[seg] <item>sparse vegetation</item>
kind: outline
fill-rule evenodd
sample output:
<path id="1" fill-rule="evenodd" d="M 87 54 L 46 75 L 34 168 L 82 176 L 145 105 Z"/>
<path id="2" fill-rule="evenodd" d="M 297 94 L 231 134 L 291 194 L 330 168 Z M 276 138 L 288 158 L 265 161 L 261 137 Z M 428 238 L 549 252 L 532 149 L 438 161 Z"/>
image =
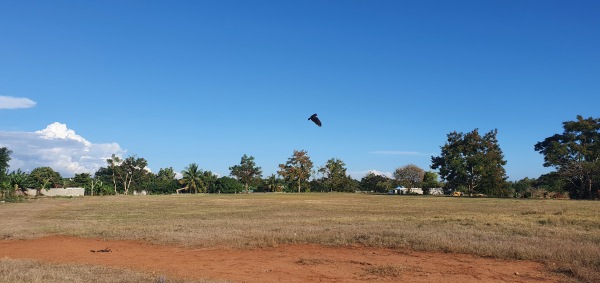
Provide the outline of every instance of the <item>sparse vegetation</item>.
<path id="1" fill-rule="evenodd" d="M 155 196 L 134 197 L 124 196 L 94 197 L 71 199 L 38 199 L 25 203 L 6 203 L 0 206 L 0 213 L 6 216 L 0 229 L 0 239 L 20 239 L 52 234 L 59 234 L 82 237 L 139 240 L 169 245 L 201 247 L 228 246 L 238 248 L 266 247 L 294 243 L 309 243 L 333 246 L 360 244 L 369 246 L 464 253 L 506 259 L 545 261 L 550 269 L 561 272 L 567 270 L 582 281 L 598 281 L 600 277 L 600 208 L 596 202 L 586 201 L 469 198 L 408 196 L 404 197 L 376 195 L 334 193 L 330 194 L 270 194 Z"/>
<path id="2" fill-rule="evenodd" d="M 184 281 L 168 278 L 164 276 L 132 271 L 128 270 L 96 266 L 68 264 L 55 264 L 43 263 L 27 260 L 22 260 L 0 259 L 0 282 L 23 283 L 53 283 L 76 282 L 118 283 L 136 283 L 140 282 L 169 283 L 216 283 L 225 281 L 204 280 L 194 281 Z"/>

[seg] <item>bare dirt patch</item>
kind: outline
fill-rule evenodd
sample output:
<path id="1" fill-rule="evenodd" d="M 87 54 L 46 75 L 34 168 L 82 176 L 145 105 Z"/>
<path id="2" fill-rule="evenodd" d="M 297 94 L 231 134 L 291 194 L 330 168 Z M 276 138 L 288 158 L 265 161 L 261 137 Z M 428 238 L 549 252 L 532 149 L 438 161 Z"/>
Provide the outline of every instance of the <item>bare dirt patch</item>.
<path id="1" fill-rule="evenodd" d="M 358 246 L 342 247 L 331 247 L 316 245 L 285 245 L 269 248 L 245 249 L 223 248 L 209 248 L 195 249 L 155 245 L 142 242 L 91 239 L 60 236 L 51 236 L 27 240 L 0 241 L 0 258 L 25 259 L 54 263 L 63 263 L 85 264 L 120 268 L 151 273 L 168 278 L 187 279 L 213 279 L 240 282 L 361 282 L 366 281 L 383 282 L 564 282 L 567 278 L 548 271 L 542 263 L 527 261 L 514 261 L 484 258 L 461 254 L 422 252 Z M 102 250 L 111 252 L 96 252 Z"/>

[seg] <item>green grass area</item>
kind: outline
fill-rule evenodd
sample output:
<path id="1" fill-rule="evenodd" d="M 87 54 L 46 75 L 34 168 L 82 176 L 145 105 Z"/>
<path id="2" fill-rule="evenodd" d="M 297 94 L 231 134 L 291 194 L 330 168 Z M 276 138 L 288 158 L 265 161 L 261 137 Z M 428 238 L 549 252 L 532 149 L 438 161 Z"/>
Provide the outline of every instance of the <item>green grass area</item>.
<path id="1" fill-rule="evenodd" d="M 38 199 L 23 203 L 7 203 L 0 205 L 0 212 L 3 216 L 3 224 L 0 228 L 0 239 L 28 238 L 51 234 L 58 234 L 82 237 L 139 240 L 160 244 L 195 247 L 228 246 L 238 248 L 252 248 L 294 243 L 309 243 L 333 246 L 361 244 L 367 246 L 464 253 L 496 258 L 533 260 L 546 262 L 551 269 L 573 275 L 583 281 L 600 281 L 600 202 L 563 200 L 539 200 L 350 194 L 316 194 L 249 194 L 225 195 L 128 196 L 90 197 L 70 199 Z"/>

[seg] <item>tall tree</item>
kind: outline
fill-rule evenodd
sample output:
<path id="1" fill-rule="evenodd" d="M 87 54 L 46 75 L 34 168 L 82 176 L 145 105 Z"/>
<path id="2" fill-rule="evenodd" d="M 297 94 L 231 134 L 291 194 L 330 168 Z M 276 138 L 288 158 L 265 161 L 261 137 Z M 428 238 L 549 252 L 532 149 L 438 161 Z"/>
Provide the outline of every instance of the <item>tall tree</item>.
<path id="1" fill-rule="evenodd" d="M 360 180 L 360 188 L 364 191 L 373 191 L 379 193 L 385 193 L 389 191 L 392 187 L 392 180 L 385 176 L 376 174 L 370 171 L 367 175 Z"/>
<path id="2" fill-rule="evenodd" d="M 397 168 L 394 172 L 394 176 L 397 181 L 408 189 L 408 193 L 410 193 L 412 188 L 420 184 L 423 180 L 425 173 L 425 171 L 419 167 L 413 164 L 409 164 L 402 167 Z"/>
<path id="3" fill-rule="evenodd" d="M 5 147 L 1 147 L 0 150 L 0 189 L 2 193 L 1 193 L 0 197 L 4 197 L 9 194 L 12 190 L 13 189 L 10 183 L 10 181 L 7 175 L 9 166 L 8 163 L 11 159 L 10 154 L 12 153 L 9 149 Z"/>
<path id="4" fill-rule="evenodd" d="M 120 167 L 119 167 L 122 162 L 121 158 L 119 157 L 114 154 L 112 154 L 111 158 L 107 158 L 107 162 L 110 170 L 111 178 L 114 188 L 114 191 L 115 195 L 118 195 L 117 184 L 117 173 L 120 169 Z"/>
<path id="5" fill-rule="evenodd" d="M 526 178 L 519 180 L 511 183 L 512 188 L 516 195 L 522 197 L 529 197 L 531 196 L 531 192 L 534 187 L 536 180 L 534 179 Z"/>
<path id="6" fill-rule="evenodd" d="M 56 187 L 62 180 L 62 178 L 58 172 L 55 172 L 52 168 L 48 167 L 39 167 L 33 169 L 30 174 L 30 178 L 31 178 L 35 187 L 37 195 L 42 195 L 41 190 Z"/>
<path id="7" fill-rule="evenodd" d="M 140 179 L 148 172 L 145 168 L 147 167 L 147 161 L 143 158 L 139 158 L 136 156 L 129 156 L 118 166 L 118 170 L 116 172 L 119 178 L 122 183 L 125 195 L 128 195 L 130 189 L 135 179 Z"/>
<path id="8" fill-rule="evenodd" d="M 12 172 L 7 176 L 10 181 L 10 189 L 8 192 L 9 195 L 13 194 L 15 191 L 21 188 L 26 188 L 27 184 L 31 182 L 29 174 L 28 174 L 24 172 L 20 170 L 22 169 L 16 169 L 18 170 Z"/>
<path id="9" fill-rule="evenodd" d="M 8 172 L 9 164 L 8 164 L 11 159 L 10 155 L 12 154 L 12 151 L 10 150 L 6 147 L 1 147 L 0 150 L 0 177 L 5 177 Z"/>
<path id="10" fill-rule="evenodd" d="M 600 197 L 599 193 L 600 185 L 600 119 L 590 117 L 585 119 L 579 114 L 574 121 L 563 122 L 563 133 L 554 135 L 545 139 L 545 140 L 534 145 L 534 149 L 544 155 L 544 167 L 555 167 L 558 173 L 570 184 L 571 190 L 571 196 L 576 198 L 591 199 Z"/>
<path id="11" fill-rule="evenodd" d="M 118 190 L 116 186 L 117 185 L 113 169 L 110 166 L 106 167 L 102 167 L 97 170 L 94 174 L 94 184 L 89 186 L 94 187 L 95 192 L 97 188 L 98 195 L 99 194 L 107 195 L 112 194 L 117 194 Z"/>
<path id="12" fill-rule="evenodd" d="M 428 171 L 424 173 L 422 188 L 425 194 L 429 194 L 430 193 L 430 189 L 435 188 L 440 188 L 440 183 L 438 179 L 438 174 L 432 171 Z"/>
<path id="13" fill-rule="evenodd" d="M 216 193 L 237 193 L 237 192 L 242 190 L 243 186 L 243 185 L 238 182 L 239 181 L 234 178 L 233 178 L 225 176 L 217 179 L 214 186 L 214 189 Z"/>
<path id="14" fill-rule="evenodd" d="M 455 132 L 451 132 L 447 137 L 447 141 L 445 145 L 441 147 L 441 156 L 435 157 L 432 156 L 432 162 L 431 169 L 439 169 L 440 177 L 447 182 L 446 187 L 452 190 L 461 189 L 465 189 L 467 194 L 472 194 L 476 192 L 487 193 L 501 192 L 507 187 L 505 170 L 503 166 L 506 164 L 503 154 L 496 138 L 497 130 L 493 130 L 483 136 L 479 135 L 478 128 L 466 134 Z"/>
<path id="15" fill-rule="evenodd" d="M 346 174 L 346 164 L 342 160 L 335 158 L 330 158 L 323 167 L 319 168 L 319 172 L 323 174 L 324 178 L 324 182 L 329 191 L 344 191 L 349 182 L 349 178 Z"/>
<path id="16" fill-rule="evenodd" d="M 185 168 L 182 172 L 183 177 L 182 182 L 188 189 L 191 194 L 192 190 L 196 193 L 198 192 L 198 188 L 203 186 L 202 181 L 202 170 L 199 169 L 198 164 L 194 163 L 191 163 L 190 165 Z"/>
<path id="17" fill-rule="evenodd" d="M 150 186 L 150 191 L 154 194 L 169 194 L 174 193 L 180 188 L 178 180 L 176 178 L 176 174 L 172 167 L 166 168 L 161 168 L 157 174 L 154 177 Z"/>
<path id="18" fill-rule="evenodd" d="M 243 183 L 245 187 L 245 191 L 247 194 L 249 184 L 251 184 L 262 177 L 262 172 L 260 167 L 256 166 L 253 156 L 248 156 L 244 154 L 241 159 L 240 164 L 235 166 L 229 167 L 230 175 L 236 177 L 239 181 Z"/>
<path id="19" fill-rule="evenodd" d="M 176 176 L 176 174 L 173 168 L 171 167 L 167 167 L 169 168 L 161 168 L 157 174 L 156 176 L 158 180 L 165 181 L 170 181 L 175 180 Z"/>
<path id="20" fill-rule="evenodd" d="M 218 180 L 218 176 L 217 175 L 210 171 L 204 171 L 201 173 L 202 185 L 202 191 L 208 193 L 215 193 L 216 191 L 215 185 L 217 180 Z"/>
<path id="21" fill-rule="evenodd" d="M 87 173 L 82 173 L 78 174 L 75 174 L 73 178 L 72 179 L 72 185 L 74 185 L 80 187 L 88 187 L 90 183 L 91 178 L 91 174 Z"/>
<path id="22" fill-rule="evenodd" d="M 282 176 L 286 181 L 291 184 L 293 183 L 297 185 L 298 191 L 300 193 L 303 184 L 307 184 L 312 172 L 313 163 L 305 150 L 294 150 L 293 156 L 289 158 L 286 164 L 279 164 L 279 169 L 278 174 Z"/>
<path id="23" fill-rule="evenodd" d="M 266 186 L 271 192 L 279 192 L 283 191 L 283 187 L 282 180 L 275 175 L 276 174 L 271 174 L 266 180 L 265 178 Z"/>

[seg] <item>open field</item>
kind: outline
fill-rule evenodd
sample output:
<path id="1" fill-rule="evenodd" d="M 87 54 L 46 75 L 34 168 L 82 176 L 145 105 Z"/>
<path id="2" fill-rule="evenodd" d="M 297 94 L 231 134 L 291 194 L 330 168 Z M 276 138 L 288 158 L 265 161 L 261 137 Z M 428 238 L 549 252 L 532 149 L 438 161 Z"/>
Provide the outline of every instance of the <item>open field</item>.
<path id="1" fill-rule="evenodd" d="M 514 260 L 531 260 L 544 263 L 548 270 L 582 281 L 600 282 L 600 203 L 588 201 L 500 199 L 346 194 L 243 194 L 231 195 L 126 196 L 44 199 L 36 199 L 26 203 L 7 203 L 0 205 L 0 213 L 3 217 L 0 240 L 32 239 L 52 235 L 61 235 L 94 239 L 133 240 L 188 249 L 267 249 L 296 244 L 316 244 L 330 247 L 363 246 L 401 250 L 470 254 L 490 258 Z M 363 270 L 374 273 L 402 273 L 402 267 L 380 264 Z M 328 261 L 306 257 L 296 261 L 298 265 L 323 265 Z M 24 263 L 2 260 L 0 268 L 7 264 L 16 265 Z"/>

